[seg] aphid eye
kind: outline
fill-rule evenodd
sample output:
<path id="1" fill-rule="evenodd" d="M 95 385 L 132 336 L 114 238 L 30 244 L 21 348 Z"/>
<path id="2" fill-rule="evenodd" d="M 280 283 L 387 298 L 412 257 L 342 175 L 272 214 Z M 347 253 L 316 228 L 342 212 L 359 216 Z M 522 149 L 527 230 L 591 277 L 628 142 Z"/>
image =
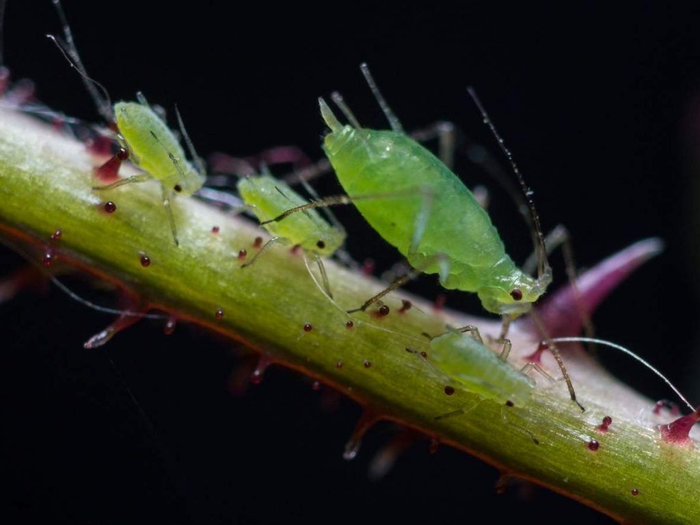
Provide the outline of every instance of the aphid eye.
<path id="1" fill-rule="evenodd" d="M 118 152 L 117 152 L 116 156 L 118 160 L 123 161 L 127 160 L 129 157 L 129 153 L 127 149 L 123 148 L 119 148 Z"/>
<path id="2" fill-rule="evenodd" d="M 316 244 L 316 246 L 320 249 L 324 249 L 326 246 L 325 242 L 323 240 L 319 240 Z"/>
<path id="3" fill-rule="evenodd" d="M 174 191 L 178 193 L 180 193 L 182 190 L 182 186 L 178 184 L 174 186 Z"/>
<path id="4" fill-rule="evenodd" d="M 523 295 L 521 290 L 517 288 L 514 288 L 510 293 L 511 297 L 516 301 L 520 301 L 522 299 Z"/>

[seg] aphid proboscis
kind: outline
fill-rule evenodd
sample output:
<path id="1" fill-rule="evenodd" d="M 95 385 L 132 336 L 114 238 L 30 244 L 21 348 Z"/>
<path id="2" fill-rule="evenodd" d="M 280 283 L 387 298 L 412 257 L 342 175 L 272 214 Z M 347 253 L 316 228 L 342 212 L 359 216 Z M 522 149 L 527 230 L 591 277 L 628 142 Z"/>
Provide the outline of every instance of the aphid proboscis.
<path id="1" fill-rule="evenodd" d="M 127 184 L 156 180 L 160 185 L 162 192 L 162 201 L 165 208 L 175 244 L 179 245 L 176 224 L 172 209 L 172 202 L 175 195 L 190 196 L 204 185 L 206 175 L 203 164 L 197 155 L 186 131 L 180 114 L 176 107 L 176 114 L 179 127 L 193 161 L 189 162 L 177 137 L 160 116 L 151 107 L 141 93 L 137 94 L 138 102 L 120 101 L 112 106 L 106 90 L 89 77 L 76 48 L 70 27 L 59 0 L 52 0 L 61 21 L 65 42 L 61 41 L 52 35 L 47 35 L 57 45 L 71 65 L 79 73 L 102 116 L 111 124 L 116 126 L 116 139 L 122 148 L 104 165 L 116 174 L 122 161 L 130 159 L 143 173 L 118 180 L 108 185 L 92 187 L 100 191 L 111 190 Z"/>
<path id="2" fill-rule="evenodd" d="M 308 264 L 307 257 L 318 266 L 323 285 L 319 288 L 332 299 L 332 295 L 322 258 L 332 256 L 343 244 L 347 234 L 338 221 L 329 224 L 316 210 L 308 210 L 307 213 L 298 214 L 287 221 L 279 223 L 268 223 L 263 227 L 273 236 L 260 248 L 251 261 L 242 266 L 249 268 L 268 248 L 277 243 L 301 247 L 309 273 L 316 284 L 318 283 Z M 264 169 L 262 174 L 247 176 L 238 182 L 237 189 L 246 206 L 262 221 L 275 217 L 289 208 L 305 204 L 309 202 L 282 181 L 275 178 Z"/>

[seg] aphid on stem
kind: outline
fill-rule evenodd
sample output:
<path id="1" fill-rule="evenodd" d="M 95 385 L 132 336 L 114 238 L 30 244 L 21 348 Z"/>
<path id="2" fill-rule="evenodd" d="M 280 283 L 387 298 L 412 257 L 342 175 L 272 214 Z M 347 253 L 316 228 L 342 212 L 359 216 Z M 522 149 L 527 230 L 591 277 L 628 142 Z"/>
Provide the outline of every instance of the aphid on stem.
<path id="1" fill-rule="evenodd" d="M 330 206 L 354 204 L 372 227 L 407 259 L 413 269 L 350 312 L 362 311 L 420 274 L 438 274 L 440 283 L 444 288 L 476 293 L 486 311 L 502 315 L 504 323 L 500 339 L 505 339 L 512 319 L 531 312 L 545 339 L 549 339 L 543 326 L 534 315 L 532 304 L 539 299 L 552 281 L 552 271 L 548 262 L 544 238 L 530 189 L 526 185 L 512 157 L 472 89 L 469 92 L 515 172 L 528 204 L 533 227 L 538 277 L 534 278 L 519 269 L 505 251 L 505 247 L 489 217 L 471 192 L 447 166 L 420 144 L 404 133 L 403 128 L 380 92 L 365 63 L 360 67 L 392 130 L 371 130 L 362 127 L 339 93 L 332 93 L 332 98 L 351 125 L 342 125 L 325 101 L 319 98 L 321 114 L 331 132 L 325 136 L 323 148 L 340 182 L 347 194 L 328 197 L 290 209 L 264 224 L 279 222 L 297 213 Z M 576 394 L 554 343 L 550 347 L 565 377 L 571 398 L 576 402 Z"/>
<path id="2" fill-rule="evenodd" d="M 116 177 L 121 163 L 128 159 L 143 172 L 106 185 L 92 187 L 97 191 L 107 191 L 129 184 L 155 180 L 161 185 L 162 201 L 166 211 L 175 244 L 179 245 L 176 223 L 172 208 L 174 195 L 189 196 L 201 188 L 206 178 L 203 162 L 199 158 L 186 131 L 180 114 L 176 107 L 176 114 L 180 131 L 184 139 L 193 162 L 188 161 L 176 135 L 150 105 L 141 93 L 137 93 L 138 102 L 120 101 L 113 105 L 105 88 L 89 77 L 77 50 L 71 30 L 61 4 L 60 0 L 52 0 L 60 18 L 65 40 L 64 42 L 52 35 L 47 35 L 58 47 L 73 68 L 77 70 L 103 118 L 115 127 L 116 139 L 121 147 L 113 157 L 96 171 L 104 177 Z"/>

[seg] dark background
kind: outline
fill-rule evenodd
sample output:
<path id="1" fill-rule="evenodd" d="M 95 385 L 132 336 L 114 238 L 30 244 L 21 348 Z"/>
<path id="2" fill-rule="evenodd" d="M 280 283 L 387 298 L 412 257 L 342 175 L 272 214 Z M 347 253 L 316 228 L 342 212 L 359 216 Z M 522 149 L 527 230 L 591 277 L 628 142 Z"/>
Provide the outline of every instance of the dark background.
<path id="1" fill-rule="evenodd" d="M 322 127 L 315 99 L 339 88 L 364 124 L 386 126 L 357 68 L 366 59 L 383 90 L 408 130 L 447 118 L 493 149 L 493 144 L 464 89 L 474 84 L 535 192 L 545 228 L 564 222 L 573 233 L 579 264 L 586 267 L 643 237 L 658 235 L 668 243 L 667 251 L 640 271 L 600 308 L 595 318 L 600 336 L 628 345 L 664 370 L 697 400 L 700 390 L 695 384 L 700 359 L 695 358 L 697 314 L 693 214 L 698 214 L 692 155 L 700 141 L 700 111 L 692 112 L 700 83 L 700 14 L 676 2 L 672 8 L 638 2 L 629 7 L 515 7 L 509 3 L 469 3 L 459 10 L 433 5 L 417 8 L 325 3 L 323 7 L 215 1 L 182 4 L 144 1 L 64 2 L 82 55 L 91 75 L 106 85 L 114 99 L 133 99 L 136 90 L 169 109 L 177 102 L 199 151 L 249 155 L 275 145 L 296 144 L 318 158 Z M 188 326 L 165 338 L 158 323 L 142 322 L 98 351 L 84 351 L 81 344 L 109 320 L 74 303 L 54 289 L 47 294 L 31 293 L 0 307 L 2 415 L 0 480 L 8 486 L 0 492 L 16 524 L 37 516 L 57 523 L 273 523 L 294 521 L 343 523 L 384 519 L 408 523 L 471 522 L 482 512 L 494 523 L 535 519 L 543 523 L 610 523 L 609 518 L 546 491 L 514 487 L 501 496 L 492 491 L 498 472 L 477 460 L 445 448 L 430 456 L 425 443 L 415 446 L 382 482 L 369 482 L 366 474 L 369 457 L 392 434 L 386 426 L 369 435 L 357 460 L 345 463 L 340 454 L 360 409 L 345 400 L 333 414 L 320 409 L 320 395 L 305 380 L 282 370 L 270 370 L 263 384 L 236 398 L 227 391 L 227 377 L 239 362 L 229 344 Z M 5 28 L 6 61 L 16 76 L 34 79 L 41 99 L 53 108 L 91 121 L 99 118 L 77 75 L 43 35 L 60 30 L 48 0 L 9 2 Z M 507 196 L 494 189 L 491 213 L 512 254 L 520 261 L 529 252 L 528 235 Z M 373 236 L 351 210 L 340 214 L 350 232 L 350 251 L 358 260 L 372 256 L 384 270 L 396 260 L 395 252 Z M 629 361 L 602 356 L 618 375 L 653 398 L 670 397 L 657 380 Z M 494 184 L 472 167 L 460 165 L 465 181 Z M 449 305 L 479 312 L 476 302 L 451 294 Z M 5 272 L 21 264 L 15 255 L 1 251 L 0 266 Z M 332 176 L 319 183 L 321 194 L 338 192 Z M 435 296 L 434 286 L 417 284 L 414 289 Z M 127 390 L 127 385 L 153 427 L 148 425 Z"/>

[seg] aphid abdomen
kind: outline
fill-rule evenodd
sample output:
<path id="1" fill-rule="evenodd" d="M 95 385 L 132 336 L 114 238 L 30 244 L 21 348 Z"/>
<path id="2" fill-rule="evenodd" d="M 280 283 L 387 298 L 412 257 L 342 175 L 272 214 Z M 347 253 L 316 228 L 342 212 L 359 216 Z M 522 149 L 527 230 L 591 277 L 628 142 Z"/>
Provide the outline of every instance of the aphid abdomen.
<path id="1" fill-rule="evenodd" d="M 344 233 L 326 222 L 316 210 L 309 210 L 305 212 L 292 215 L 284 221 L 268 223 L 264 226 L 270 234 L 286 239 L 291 245 L 299 245 L 303 248 L 322 255 L 329 255 L 336 251 L 342 244 L 345 237 Z M 238 191 L 245 203 L 251 205 L 252 210 L 260 221 L 265 221 L 277 216 L 290 208 L 305 204 L 307 201 L 284 182 L 267 175 L 257 175 L 241 179 L 238 185 Z"/>
<path id="2" fill-rule="evenodd" d="M 471 337 L 457 332 L 448 332 L 433 339 L 430 344 L 429 362 L 446 375 L 459 383 L 467 390 L 488 399 L 501 403 L 511 401 L 517 405 L 521 405 L 527 402 L 535 383 L 532 379 L 515 369 L 511 365 L 499 358 L 497 354 Z"/>
<path id="3" fill-rule="evenodd" d="M 432 153 L 404 134 L 388 131 L 363 130 L 358 131 L 346 126 L 341 132 L 326 135 L 325 150 L 345 191 L 352 197 L 368 194 L 387 194 L 387 198 L 357 199 L 355 205 L 370 224 L 385 240 L 395 246 L 413 266 L 423 268 L 426 262 L 441 256 L 449 258 L 450 276 L 442 286 L 473 292 L 480 288 L 490 269 L 500 262 L 510 261 L 498 234 L 489 217 L 465 185 Z M 430 206 L 424 233 L 418 244 L 416 253 L 408 253 L 416 227 L 416 219 L 426 205 L 426 200 Z M 425 273 L 438 273 L 439 265 L 435 263 L 424 269 Z M 359 133 L 367 134 L 365 140 Z"/>
<path id="4" fill-rule="evenodd" d="M 177 138 L 173 133 L 154 111 L 142 104 L 133 102 L 118 102 L 114 107 L 114 112 L 118 128 L 132 159 L 138 167 L 159 181 L 167 188 L 183 195 L 190 195 L 202 186 L 204 179 L 191 165 L 186 159 L 184 152 Z M 180 189 L 174 189 L 178 184 Z"/>

